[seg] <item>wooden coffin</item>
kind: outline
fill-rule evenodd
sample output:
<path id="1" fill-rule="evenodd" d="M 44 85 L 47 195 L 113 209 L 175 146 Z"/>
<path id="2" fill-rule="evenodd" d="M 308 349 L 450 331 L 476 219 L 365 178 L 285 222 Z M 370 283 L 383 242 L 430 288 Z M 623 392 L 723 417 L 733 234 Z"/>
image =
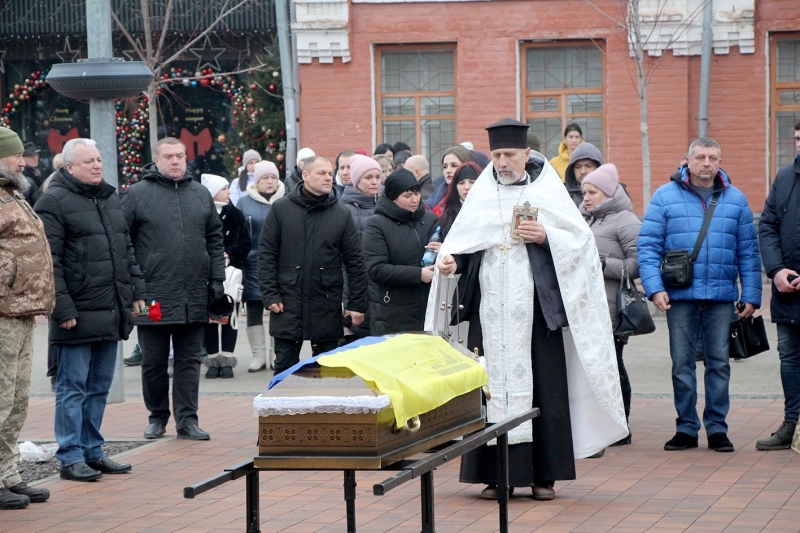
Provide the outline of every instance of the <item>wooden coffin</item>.
<path id="1" fill-rule="evenodd" d="M 254 459 L 255 468 L 270 469 L 380 469 L 403 459 L 484 427 L 480 389 L 476 389 L 418 417 L 419 425 L 409 422 L 413 427 L 396 428 L 394 413 L 390 405 L 374 414 L 318 413 L 260 416 L 258 440 L 259 456 Z M 311 368 L 302 369 L 262 395 L 277 398 L 319 396 L 378 396 L 363 380 L 347 369 Z"/>

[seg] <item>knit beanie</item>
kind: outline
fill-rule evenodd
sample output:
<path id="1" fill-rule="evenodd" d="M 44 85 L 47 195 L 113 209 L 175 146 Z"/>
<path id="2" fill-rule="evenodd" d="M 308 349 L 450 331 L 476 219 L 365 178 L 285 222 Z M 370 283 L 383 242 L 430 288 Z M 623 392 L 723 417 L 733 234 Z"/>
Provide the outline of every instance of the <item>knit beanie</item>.
<path id="1" fill-rule="evenodd" d="M 279 172 L 276 166 L 273 162 L 269 161 L 261 161 L 255 164 L 254 171 L 254 183 L 257 183 L 261 177 L 271 174 L 279 178 Z"/>
<path id="2" fill-rule="evenodd" d="M 225 187 L 229 185 L 228 180 L 220 176 L 212 174 L 201 174 L 201 181 L 202 185 L 206 187 L 210 192 L 212 197 L 214 197 Z"/>
<path id="3" fill-rule="evenodd" d="M 540 140 L 537 134 L 531 131 L 527 131 L 527 146 L 532 150 L 539 152 L 541 147 Z"/>
<path id="4" fill-rule="evenodd" d="M 380 175 L 381 170 L 380 165 L 373 159 L 360 154 L 356 154 L 350 157 L 350 166 L 352 185 L 357 188 L 360 180 L 367 171 L 372 170 L 377 170 Z"/>
<path id="5" fill-rule="evenodd" d="M 13 130 L 4 127 L 0 127 L 0 158 L 4 158 L 9 156 L 23 153 L 24 149 L 23 144 L 17 134 Z"/>
<path id="6" fill-rule="evenodd" d="M 618 173 L 615 164 L 604 164 L 585 176 L 581 184 L 582 186 L 586 184 L 591 184 L 601 190 L 604 194 L 610 198 L 614 197 L 619 181 Z"/>
<path id="7" fill-rule="evenodd" d="M 245 151 L 242 157 L 242 164 L 245 168 L 248 163 L 252 160 L 259 162 L 263 160 L 259 153 L 255 150 L 250 149 L 250 150 Z"/>
<path id="8" fill-rule="evenodd" d="M 393 201 L 406 191 L 414 189 L 419 190 L 419 185 L 413 173 L 404 168 L 399 168 L 391 173 L 388 177 L 385 183 L 385 188 L 384 192 L 388 199 Z"/>
<path id="9" fill-rule="evenodd" d="M 299 150 L 297 154 L 296 161 L 296 166 L 300 167 L 299 166 L 301 162 L 310 157 L 313 157 L 317 154 L 310 148 L 306 147 Z"/>

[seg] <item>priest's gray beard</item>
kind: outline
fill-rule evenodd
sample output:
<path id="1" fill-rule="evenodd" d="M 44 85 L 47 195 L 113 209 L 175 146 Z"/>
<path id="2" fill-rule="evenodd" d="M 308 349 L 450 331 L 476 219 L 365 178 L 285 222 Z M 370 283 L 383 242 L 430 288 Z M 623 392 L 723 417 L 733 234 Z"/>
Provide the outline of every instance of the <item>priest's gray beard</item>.
<path id="1" fill-rule="evenodd" d="M 22 172 L 12 172 L 6 161 L 0 159 L 0 176 L 9 180 L 19 191 L 23 193 L 27 192 L 30 187 L 29 183 Z"/>
<path id="2" fill-rule="evenodd" d="M 507 185 L 511 185 L 521 180 L 524 176 L 524 174 L 514 171 L 497 171 L 498 180 L 500 184 Z"/>

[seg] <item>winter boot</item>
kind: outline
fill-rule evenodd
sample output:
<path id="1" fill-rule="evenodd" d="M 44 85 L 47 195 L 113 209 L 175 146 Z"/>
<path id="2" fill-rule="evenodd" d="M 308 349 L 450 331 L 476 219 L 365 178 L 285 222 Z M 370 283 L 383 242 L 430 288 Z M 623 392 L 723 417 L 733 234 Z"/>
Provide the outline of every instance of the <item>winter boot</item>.
<path id="1" fill-rule="evenodd" d="M 21 494 L 16 494 L 3 487 L 0 487 L 0 509 L 22 509 L 28 507 L 30 500 L 28 496 Z"/>
<path id="2" fill-rule="evenodd" d="M 234 377 L 233 370 L 237 363 L 237 359 L 233 354 L 226 352 L 222 352 L 222 354 L 215 358 L 219 360 L 218 364 L 220 369 L 219 377 L 222 378 L 229 379 Z"/>
<path id="3" fill-rule="evenodd" d="M 125 357 L 123 360 L 125 366 L 140 366 L 142 362 L 142 354 L 141 349 L 139 344 L 137 343 L 134 347 L 133 351 L 129 357 Z"/>
<path id="4" fill-rule="evenodd" d="M 219 377 L 221 372 L 220 366 L 220 362 L 221 356 L 218 354 L 211 354 L 203 359 L 203 363 L 208 369 L 205 376 L 206 379 L 215 379 Z"/>
<path id="5" fill-rule="evenodd" d="M 785 419 L 779 429 L 768 438 L 759 440 L 756 442 L 756 450 L 769 451 L 785 449 L 790 448 L 797 423 Z"/>
<path id="6" fill-rule="evenodd" d="M 262 325 L 251 326 L 246 328 L 246 331 L 253 355 L 253 360 L 248 368 L 248 372 L 257 372 L 266 369 L 267 359 L 266 335 L 263 323 Z"/>
<path id="7" fill-rule="evenodd" d="M 275 368 L 275 361 L 276 357 L 275 352 L 275 343 L 274 338 L 270 336 L 269 341 L 269 349 L 268 356 L 269 368 L 273 371 Z"/>

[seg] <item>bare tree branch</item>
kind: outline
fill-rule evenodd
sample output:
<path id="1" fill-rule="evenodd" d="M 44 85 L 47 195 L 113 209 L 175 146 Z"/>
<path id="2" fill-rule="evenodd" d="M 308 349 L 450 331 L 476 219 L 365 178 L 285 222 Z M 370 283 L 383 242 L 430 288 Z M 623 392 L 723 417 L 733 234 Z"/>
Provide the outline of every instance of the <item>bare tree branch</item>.
<path id="1" fill-rule="evenodd" d="M 155 60 L 157 56 L 154 53 L 150 20 L 150 9 L 149 0 L 140 0 L 141 14 L 143 25 L 143 29 L 145 37 L 145 44 L 147 56 Z"/>
<path id="2" fill-rule="evenodd" d="M 161 33 L 158 44 L 155 51 L 155 57 L 160 57 L 162 52 L 167 32 L 169 25 L 173 7 L 174 0 L 168 0 L 168 3 L 166 7 L 165 15 Z"/>
<path id="3" fill-rule="evenodd" d="M 236 4 L 219 14 L 219 16 L 205 29 L 198 35 L 189 41 L 169 58 L 162 62 L 162 65 L 166 65 L 178 59 L 185 51 L 205 37 L 215 28 L 228 16 L 250 2 L 250 0 L 241 0 Z M 226 8 L 230 2 L 230 0 L 226 0 L 224 5 L 222 7 L 222 11 Z"/>
<path id="4" fill-rule="evenodd" d="M 596 10 L 602 15 L 612 21 L 619 26 L 627 29 L 626 25 L 606 13 L 601 9 L 597 7 L 594 3 L 589 0 L 583 0 L 588 4 Z"/>
<path id="5" fill-rule="evenodd" d="M 112 8 L 111 14 L 114 21 L 126 39 L 133 47 L 135 51 L 142 61 L 152 68 L 152 66 L 141 49 L 137 44 L 135 40 L 125 27 L 124 27 Z"/>

